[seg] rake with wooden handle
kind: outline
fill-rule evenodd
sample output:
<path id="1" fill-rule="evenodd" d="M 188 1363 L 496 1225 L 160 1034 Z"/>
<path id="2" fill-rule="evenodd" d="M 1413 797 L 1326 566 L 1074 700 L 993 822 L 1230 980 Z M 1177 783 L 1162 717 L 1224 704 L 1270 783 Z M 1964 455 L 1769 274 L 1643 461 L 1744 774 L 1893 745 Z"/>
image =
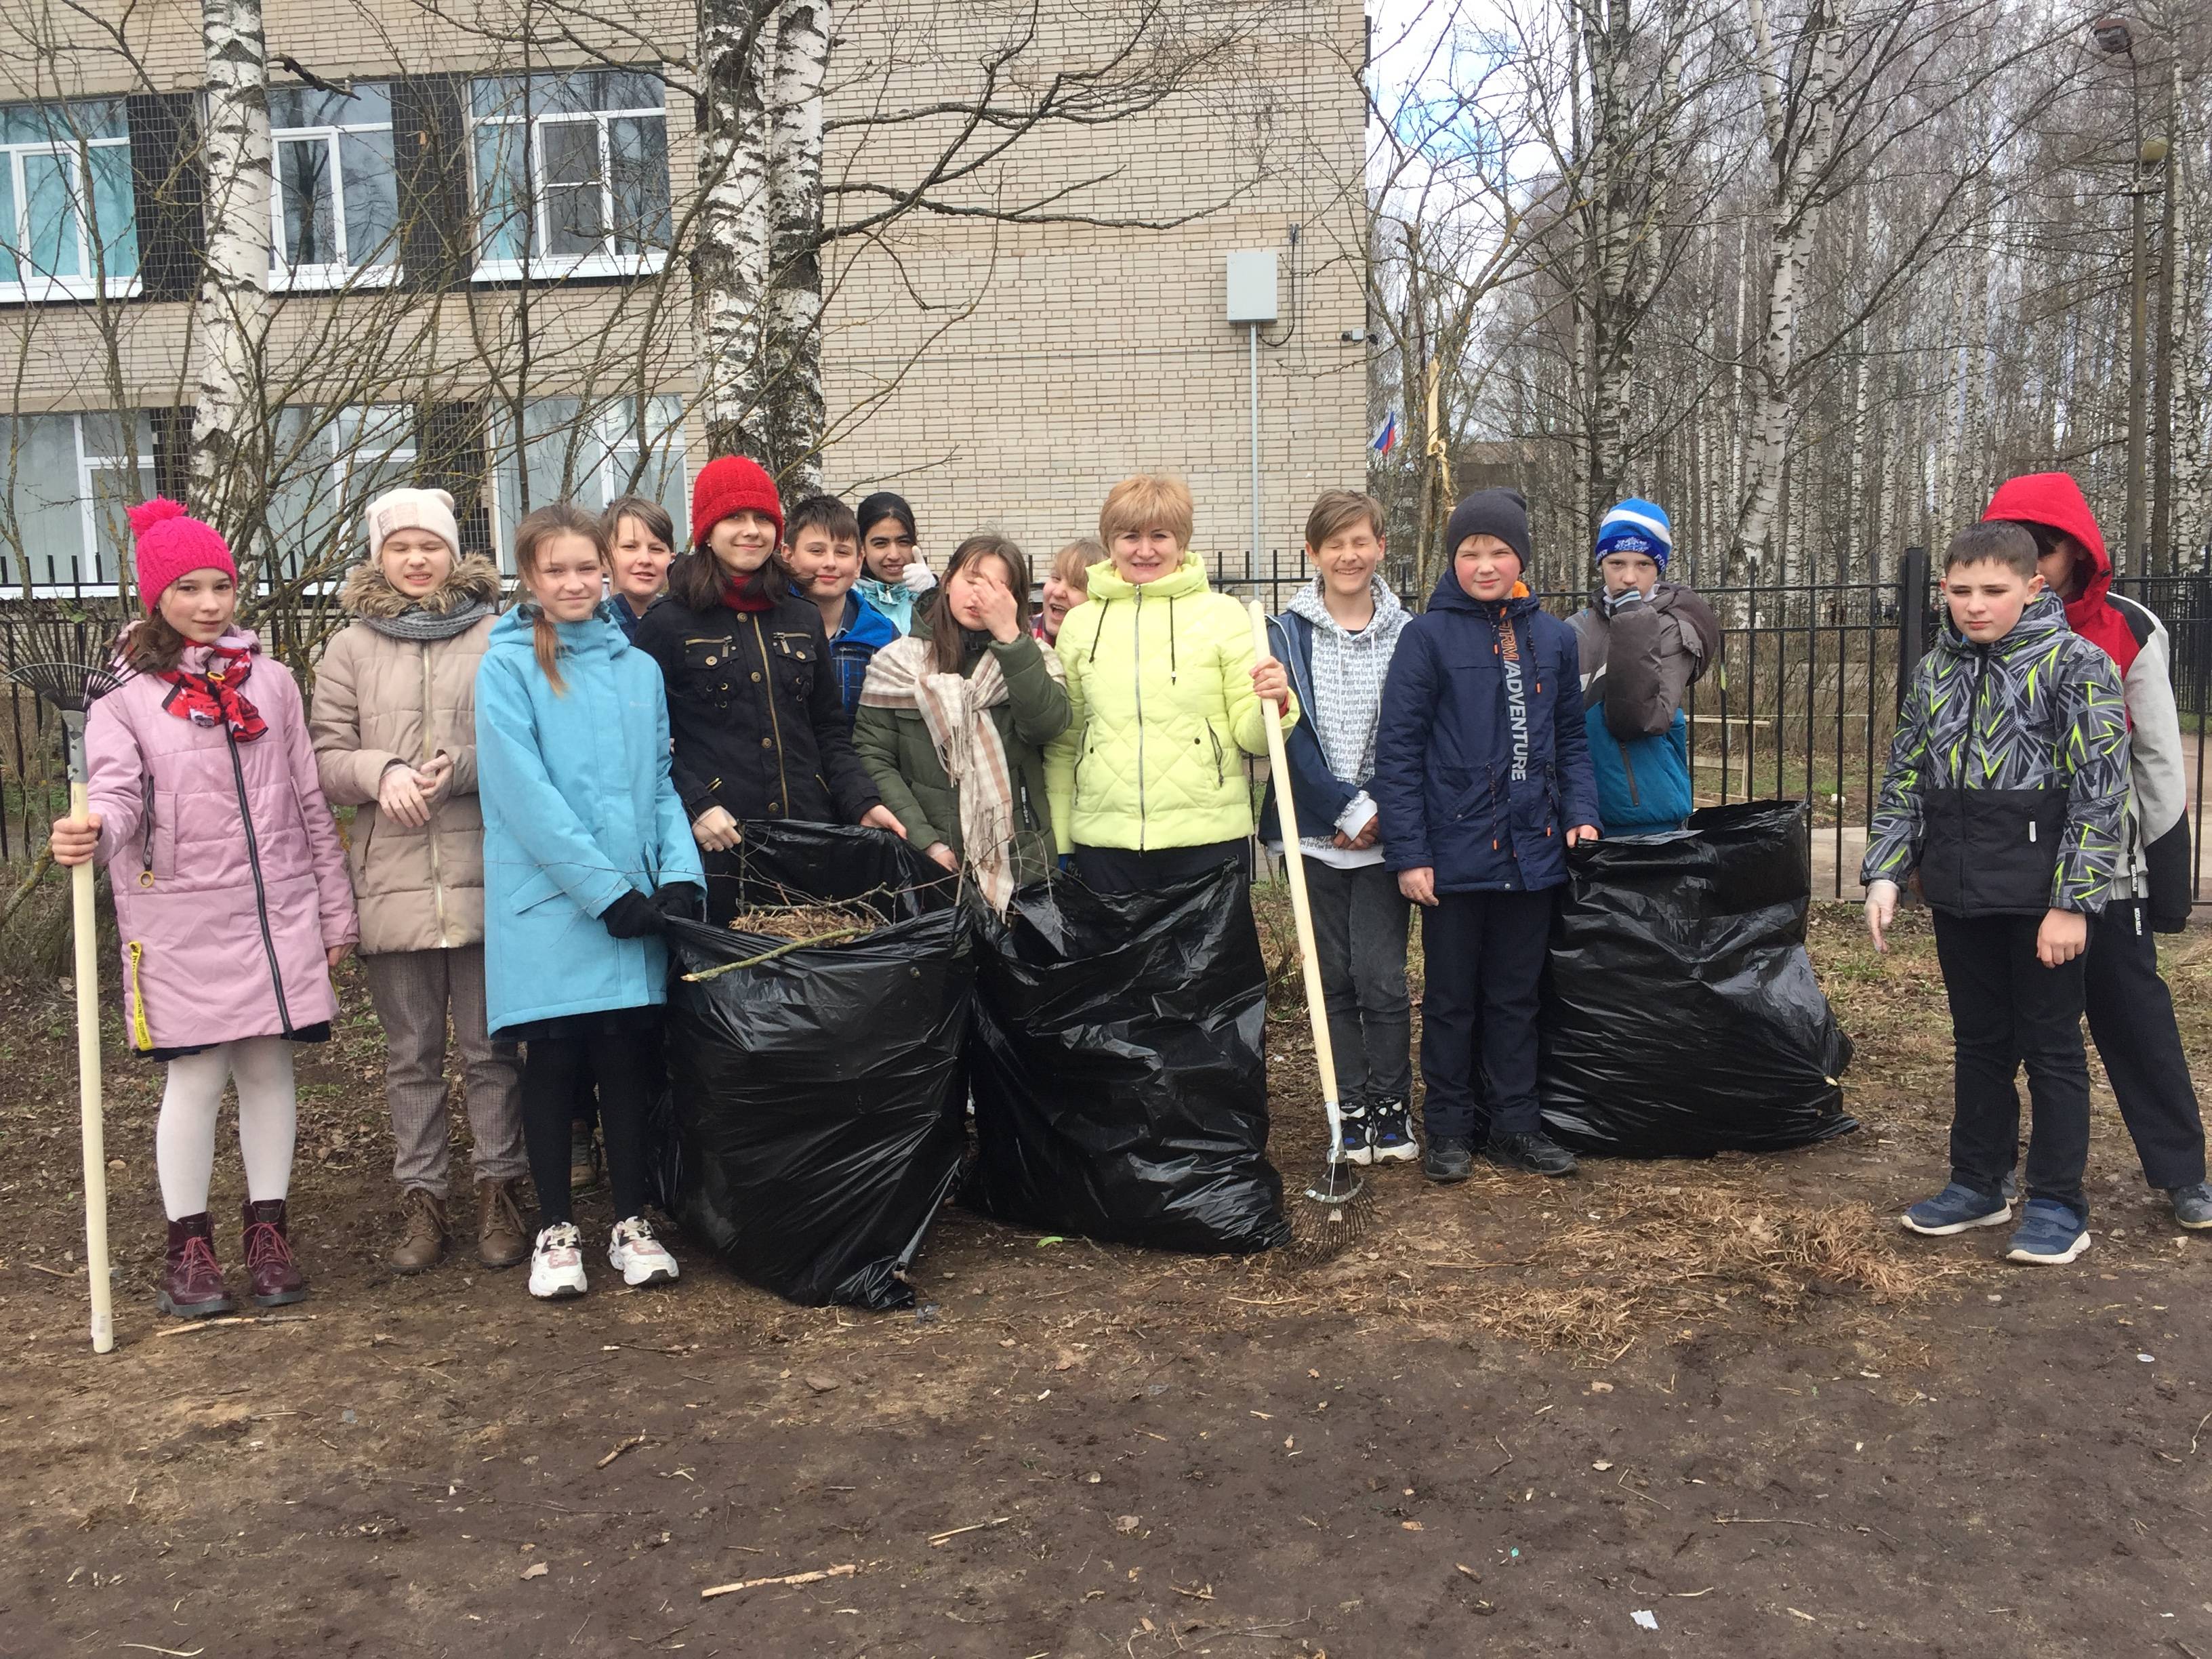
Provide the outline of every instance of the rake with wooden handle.
<path id="1" fill-rule="evenodd" d="M 1319 1181 L 1304 1188 L 1304 1205 L 1292 1207 L 1291 1255 L 1300 1261 L 1321 1261 L 1340 1253 L 1360 1240 L 1372 1219 L 1372 1200 L 1344 1156 L 1342 1111 L 1280 718 L 1271 709 L 1265 722 L 1285 868 L 1290 890 L 1316 1067 L 1329 1133 L 1327 1164 Z M 1266 613 L 1256 601 L 1249 601 L 1257 661 L 1273 659 Z"/>
<path id="2" fill-rule="evenodd" d="M 100 981 L 94 867 L 89 861 L 71 870 L 82 1162 L 91 1337 L 95 1352 L 108 1353 L 114 1345 L 109 1256 L 100 1024 Z M 10 665 L 7 677 L 53 706 L 60 715 L 71 817 L 82 818 L 88 810 L 85 727 L 89 704 L 128 678 L 127 671 L 60 661 L 38 661 Z"/>

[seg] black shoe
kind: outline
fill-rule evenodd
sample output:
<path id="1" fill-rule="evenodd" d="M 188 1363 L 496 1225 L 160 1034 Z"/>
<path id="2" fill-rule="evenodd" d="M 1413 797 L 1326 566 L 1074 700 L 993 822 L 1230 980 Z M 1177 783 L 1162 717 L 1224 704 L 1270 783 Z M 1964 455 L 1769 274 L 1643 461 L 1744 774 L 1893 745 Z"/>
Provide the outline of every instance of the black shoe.
<path id="1" fill-rule="evenodd" d="M 1578 1167 L 1576 1158 L 1540 1129 L 1492 1135 L 1484 1150 L 1486 1158 L 1493 1163 L 1527 1172 L 1548 1176 L 1565 1176 L 1575 1174 Z"/>
<path id="2" fill-rule="evenodd" d="M 1453 1183 L 1468 1179 L 1472 1168 L 1472 1149 L 1470 1144 L 1463 1139 L 1431 1138 L 1423 1161 L 1423 1172 L 1428 1180 L 1440 1183 Z"/>

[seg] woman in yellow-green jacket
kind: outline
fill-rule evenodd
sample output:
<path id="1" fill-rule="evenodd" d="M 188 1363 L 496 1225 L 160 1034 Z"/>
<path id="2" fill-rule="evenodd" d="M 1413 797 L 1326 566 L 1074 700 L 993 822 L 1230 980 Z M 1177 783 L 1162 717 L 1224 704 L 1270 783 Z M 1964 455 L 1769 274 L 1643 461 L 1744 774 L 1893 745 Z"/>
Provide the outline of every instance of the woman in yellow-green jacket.
<path id="1" fill-rule="evenodd" d="M 1241 601 L 1210 590 L 1202 561 L 1189 551 L 1194 507 L 1187 487 L 1174 480 L 1138 475 L 1116 484 L 1102 510 L 1100 526 L 1109 562 L 1091 568 L 1088 601 L 1068 615 L 1056 644 L 1066 673 L 1071 721 L 1047 753 L 1048 784 L 1055 833 L 1083 882 L 1101 893 L 1133 892 L 1192 878 L 1226 862 L 1249 872 L 1253 801 L 1241 758 L 1267 754 L 1266 719 L 1293 724 L 1297 713 L 1279 662 L 1257 663 L 1249 614 Z"/>

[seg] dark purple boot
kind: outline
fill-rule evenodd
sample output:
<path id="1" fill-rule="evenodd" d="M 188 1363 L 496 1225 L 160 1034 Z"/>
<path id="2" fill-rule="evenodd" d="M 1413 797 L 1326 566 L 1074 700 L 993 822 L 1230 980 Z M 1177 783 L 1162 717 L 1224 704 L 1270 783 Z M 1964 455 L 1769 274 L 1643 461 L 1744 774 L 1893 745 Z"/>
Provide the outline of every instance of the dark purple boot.
<path id="1" fill-rule="evenodd" d="M 204 1212 L 197 1215 L 168 1221 L 165 1265 L 161 1284 L 158 1305 L 161 1313 L 188 1319 L 228 1313 L 234 1308 L 213 1250 L 211 1218 Z"/>
<path id="2" fill-rule="evenodd" d="M 289 1243 L 286 1201 L 277 1200 L 246 1202 L 244 1206 L 244 1252 L 250 1277 L 250 1293 L 255 1304 L 266 1308 L 301 1302 L 307 1296 L 307 1283 L 293 1255 Z"/>

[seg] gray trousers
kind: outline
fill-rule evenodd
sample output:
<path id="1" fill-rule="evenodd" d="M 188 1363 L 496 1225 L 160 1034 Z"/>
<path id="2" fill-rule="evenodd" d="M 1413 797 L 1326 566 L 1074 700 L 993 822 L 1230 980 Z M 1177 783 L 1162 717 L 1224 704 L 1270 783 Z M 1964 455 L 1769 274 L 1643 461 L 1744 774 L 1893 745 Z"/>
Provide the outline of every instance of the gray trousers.
<path id="1" fill-rule="evenodd" d="M 1304 866 L 1341 1106 L 1347 1111 L 1363 1111 L 1382 1099 L 1409 1100 L 1412 1090 L 1411 1015 L 1407 976 L 1409 903 L 1400 893 L 1395 875 L 1380 864 L 1344 870 L 1310 860 Z"/>
<path id="2" fill-rule="evenodd" d="M 370 993 L 387 1042 L 386 1091 L 395 1142 L 394 1179 L 403 1189 L 424 1189 L 443 1200 L 448 1194 L 449 1133 L 445 1069 L 448 1010 L 464 1073 L 475 1180 L 519 1179 L 526 1174 L 520 1097 L 520 1066 L 516 1056 L 496 1054 L 488 1036 L 484 950 L 480 946 L 380 953 L 362 957 Z"/>

